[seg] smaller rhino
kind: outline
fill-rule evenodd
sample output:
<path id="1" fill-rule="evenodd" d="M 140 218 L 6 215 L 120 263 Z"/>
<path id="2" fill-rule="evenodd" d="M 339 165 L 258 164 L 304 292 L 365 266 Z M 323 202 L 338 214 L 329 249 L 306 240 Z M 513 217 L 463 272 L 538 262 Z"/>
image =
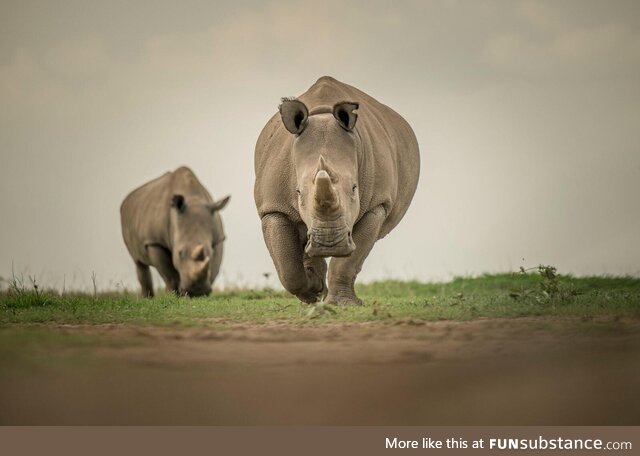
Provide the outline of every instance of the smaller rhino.
<path id="1" fill-rule="evenodd" d="M 122 231 L 125 244 L 136 265 L 138 278 L 144 297 L 154 297 L 150 266 L 155 267 L 165 282 L 167 291 L 181 295 L 196 296 L 208 295 L 211 291 L 212 284 L 219 272 L 223 254 L 224 230 L 219 212 L 227 205 L 230 195 L 216 202 L 188 167 L 181 167 L 157 178 L 132 191 L 124 200 L 120 208 Z"/>

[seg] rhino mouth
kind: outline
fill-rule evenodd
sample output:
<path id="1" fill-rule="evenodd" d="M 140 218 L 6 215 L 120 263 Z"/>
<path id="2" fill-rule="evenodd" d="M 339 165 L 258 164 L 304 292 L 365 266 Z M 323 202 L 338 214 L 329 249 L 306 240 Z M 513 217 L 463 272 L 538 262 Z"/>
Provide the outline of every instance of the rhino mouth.
<path id="1" fill-rule="evenodd" d="M 206 285 L 193 285 L 187 288 L 180 288 L 180 295 L 188 297 L 197 297 L 208 296 L 212 290 L 210 286 Z"/>
<path id="2" fill-rule="evenodd" d="M 305 249 L 306 254 L 311 257 L 343 257 L 351 255 L 356 247 L 353 241 L 351 230 L 345 225 L 338 225 L 340 226 L 322 224 L 314 226 L 308 231 L 308 240 Z"/>

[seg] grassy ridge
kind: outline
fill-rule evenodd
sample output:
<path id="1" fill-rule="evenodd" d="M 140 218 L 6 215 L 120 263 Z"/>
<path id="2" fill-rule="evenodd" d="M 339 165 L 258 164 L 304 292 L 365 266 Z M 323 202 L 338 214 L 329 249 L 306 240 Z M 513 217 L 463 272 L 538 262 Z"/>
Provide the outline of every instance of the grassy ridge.
<path id="1" fill-rule="evenodd" d="M 303 304 L 287 293 L 270 290 L 241 290 L 217 292 L 208 297 L 191 299 L 162 294 L 153 299 L 142 299 L 130 294 L 101 293 L 96 295 L 84 294 L 58 294 L 31 289 L 15 288 L 0 294 L 0 325 L 40 323 L 75 324 L 126 323 L 149 325 L 215 325 L 227 322 L 243 322 L 262 323 L 272 321 L 299 323 L 312 323 L 409 319 L 420 320 L 465 320 L 483 317 L 558 316 L 575 316 L 587 318 L 600 316 L 640 318 L 640 279 L 627 277 L 597 277 L 577 278 L 556 275 L 554 268 L 540 267 L 537 273 L 488 275 L 475 278 L 458 278 L 446 283 L 422 283 L 411 281 L 385 281 L 357 286 L 358 295 L 365 301 L 365 305 L 357 307 L 311 306 Z"/>

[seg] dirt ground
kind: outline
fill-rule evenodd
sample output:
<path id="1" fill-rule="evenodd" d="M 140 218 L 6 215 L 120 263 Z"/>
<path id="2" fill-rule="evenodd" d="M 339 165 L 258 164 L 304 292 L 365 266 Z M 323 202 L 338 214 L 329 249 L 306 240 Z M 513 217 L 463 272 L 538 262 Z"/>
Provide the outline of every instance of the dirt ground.
<path id="1" fill-rule="evenodd" d="M 43 329 L 62 335 L 86 334 L 97 337 L 101 343 L 58 348 L 39 347 L 28 369 L 4 361 L 0 375 L 0 424 L 176 424 L 247 425 L 251 424 L 424 425 L 603 425 L 640 424 L 640 321 L 583 321 L 575 319 L 505 319 L 464 322 L 428 322 L 405 320 L 393 324 L 369 323 L 308 326 L 219 324 L 215 329 L 196 328 L 184 329 L 120 326 L 47 326 Z"/>

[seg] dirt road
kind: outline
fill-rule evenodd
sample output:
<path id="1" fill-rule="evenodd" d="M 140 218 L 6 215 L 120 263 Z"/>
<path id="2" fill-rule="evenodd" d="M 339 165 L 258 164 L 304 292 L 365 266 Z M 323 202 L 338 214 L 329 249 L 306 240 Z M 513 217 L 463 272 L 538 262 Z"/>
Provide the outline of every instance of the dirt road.
<path id="1" fill-rule="evenodd" d="M 48 335 L 27 350 L 0 359 L 0 424 L 359 424 L 366 425 L 585 424 L 640 424 L 640 321 L 592 321 L 548 319 L 509 319 L 466 322 L 427 322 L 407 320 L 389 324 L 350 324 L 313 326 L 216 324 L 215 329 L 201 328 L 186 329 L 116 326 L 46 326 L 27 330 Z M 80 337 L 76 343 L 57 342 Z"/>

